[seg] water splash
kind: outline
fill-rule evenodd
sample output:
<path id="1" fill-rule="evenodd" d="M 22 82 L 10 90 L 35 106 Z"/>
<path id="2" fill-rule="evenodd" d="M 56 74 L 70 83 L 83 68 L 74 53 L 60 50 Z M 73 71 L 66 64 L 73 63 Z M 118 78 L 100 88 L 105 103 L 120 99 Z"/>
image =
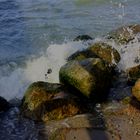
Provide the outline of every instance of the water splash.
<path id="1" fill-rule="evenodd" d="M 17 68 L 11 72 L 9 72 L 11 74 L 6 75 L 2 75 L 5 73 L 1 72 L 0 83 L 0 96 L 2 96 L 8 100 L 15 98 L 22 98 L 26 89 L 32 82 L 41 81 L 45 81 L 54 83 L 58 83 L 59 81 L 59 68 L 67 62 L 67 57 L 69 56 L 78 50 L 81 50 L 88 47 L 88 43 L 84 43 L 80 41 L 78 42 L 69 42 L 61 44 L 54 44 L 50 45 L 44 53 L 38 58 L 35 57 L 27 61 L 26 66 L 23 68 Z M 46 76 L 48 69 L 51 69 L 52 71 L 51 73 Z M 8 71 L 10 70 L 10 68 L 6 66 L 2 66 L 5 67 L 5 70 Z"/>
<path id="2" fill-rule="evenodd" d="M 58 83 L 59 81 L 59 72 L 60 68 L 67 62 L 68 55 L 69 56 L 78 50 L 81 50 L 86 48 L 89 47 L 89 43 L 92 43 L 91 44 L 95 42 L 104 41 L 110 45 L 114 48 L 117 49 L 120 54 L 121 58 L 121 60 L 118 65 L 118 69 L 121 71 L 125 71 L 129 68 L 137 65 L 140 64 L 140 44 L 139 40 L 140 36 L 138 34 L 133 41 L 126 45 L 119 45 L 117 44 L 113 41 L 106 40 L 102 38 L 97 38 L 94 40 L 90 42 L 84 43 L 80 41 L 79 42 L 75 42 L 71 41 L 61 44 L 51 44 L 43 54 L 39 58 L 34 57 L 34 58 L 27 61 L 26 66 L 27 67 L 21 68 L 17 68 L 12 72 L 8 75 L 2 75 L 2 73 L 1 72 L 0 83 L 0 96 L 2 96 L 9 100 L 13 98 L 22 98 L 26 89 L 32 82 L 41 81 L 45 81 L 54 83 Z M 47 73 L 49 68 L 50 70 L 51 68 L 51 73 Z"/>
<path id="3" fill-rule="evenodd" d="M 24 70 L 20 68 L 19 68 L 15 70 L 8 76 L 1 76 L 0 81 L 0 96 L 2 96 L 9 100 L 15 98 L 22 98 L 22 94 L 20 94 L 24 92 L 23 90 L 27 85 L 26 79 L 24 77 Z"/>
<path id="4" fill-rule="evenodd" d="M 25 72 L 27 78 L 30 77 L 29 81 L 30 80 L 32 82 L 40 80 L 43 81 L 45 80 L 45 74 L 47 74 L 48 69 L 51 69 L 52 71 L 49 75 L 48 73 L 47 82 L 50 82 L 55 83 L 59 82 L 59 71 L 60 67 L 64 65 L 67 61 L 68 56 L 69 56 L 78 50 L 81 50 L 88 47 L 88 45 L 81 42 L 66 42 L 68 43 L 59 44 L 61 45 L 55 44 L 51 45 L 47 48 L 46 53 L 39 58 L 33 60 L 28 62 L 27 65 Z"/>
<path id="5" fill-rule="evenodd" d="M 121 59 L 118 65 L 119 70 L 121 71 L 125 71 L 129 68 L 139 65 L 140 63 L 139 58 L 140 60 L 140 42 L 139 40 L 140 36 L 138 33 L 133 40 L 126 45 L 120 45 L 116 43 L 113 41 L 108 41 L 107 43 L 109 44 L 118 51 L 121 57 Z M 130 32 L 131 34 L 131 31 Z"/>
<path id="6" fill-rule="evenodd" d="M 114 16 L 118 19 L 119 22 L 120 20 L 120 24 L 123 26 L 125 22 L 125 18 L 127 11 L 127 0 L 125 0 L 122 2 L 115 2 L 112 0 L 110 1 L 111 7 L 111 11 Z"/>

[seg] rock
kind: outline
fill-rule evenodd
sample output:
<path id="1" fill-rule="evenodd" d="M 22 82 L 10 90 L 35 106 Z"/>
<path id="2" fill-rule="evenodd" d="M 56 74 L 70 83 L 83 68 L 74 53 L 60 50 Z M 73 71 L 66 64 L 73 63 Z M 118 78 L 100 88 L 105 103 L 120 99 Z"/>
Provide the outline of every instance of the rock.
<path id="1" fill-rule="evenodd" d="M 135 24 L 137 25 L 133 25 L 125 26 L 121 27 L 109 33 L 107 38 L 109 39 L 113 39 L 114 40 L 118 43 L 121 44 L 125 44 L 129 43 L 129 41 L 133 40 L 138 33 L 140 33 L 140 25 Z"/>
<path id="2" fill-rule="evenodd" d="M 76 37 L 73 41 L 81 41 L 79 40 L 83 41 L 92 40 L 93 38 L 88 35 L 80 35 Z"/>
<path id="3" fill-rule="evenodd" d="M 52 139 L 58 139 L 56 140 L 60 139 L 57 137 L 61 135 L 63 130 L 70 129 L 74 130 L 74 131 L 78 129 L 78 130 L 81 129 L 85 128 L 85 133 L 86 131 L 88 135 L 87 129 L 91 129 L 96 130 L 94 129 L 100 130 L 98 129 L 103 130 L 105 130 L 106 129 L 105 124 L 105 122 L 103 118 L 95 113 L 96 114 L 91 114 L 87 113 L 89 114 L 84 114 L 76 115 L 72 117 L 67 118 L 57 121 L 59 120 L 55 121 L 51 121 L 47 122 L 46 128 L 45 126 L 39 133 L 40 137 L 39 136 L 40 140 L 41 140 L 45 137 L 49 139 L 49 140 Z M 68 138 L 72 138 L 73 140 L 73 133 L 70 134 L 72 135 Z M 84 140 L 86 139 L 84 136 Z M 79 140 L 82 138 L 78 138 Z M 81 134 L 80 132 L 79 134 Z M 62 140 L 62 136 L 61 139 Z M 59 133 L 56 133 L 57 132 Z"/>
<path id="4" fill-rule="evenodd" d="M 78 61 L 74 60 L 69 62 L 60 69 L 59 78 L 60 76 L 60 81 L 69 87 L 73 88 L 81 93 L 85 96 L 89 98 L 100 98 L 100 99 L 105 96 L 105 94 L 109 88 L 110 87 L 111 79 L 111 73 L 109 68 L 107 64 L 102 60 L 98 58 L 89 58 L 84 60 Z"/>
<path id="5" fill-rule="evenodd" d="M 128 78 L 129 82 L 133 83 L 137 81 L 136 80 L 140 78 L 140 65 L 136 65 L 138 66 L 132 67 L 126 70 L 127 74 L 128 74 Z"/>
<path id="6" fill-rule="evenodd" d="M 110 102 L 106 102 L 102 104 L 101 105 L 101 112 L 96 114 L 84 114 L 78 115 L 61 120 L 57 121 L 52 121 L 45 123 L 46 124 L 40 128 L 42 128 L 39 132 L 39 140 L 53 139 L 54 140 L 64 140 L 62 139 L 71 140 L 82 140 L 80 139 L 87 140 L 139 140 L 139 133 L 140 127 L 139 123 L 140 109 L 137 109 L 136 107 L 131 104 L 124 104 L 117 101 L 112 101 Z M 139 108 L 140 108 L 140 102 L 139 104 Z M 133 134 L 136 132 L 136 135 Z"/>
<path id="7" fill-rule="evenodd" d="M 62 99 L 58 99 L 50 101 L 45 103 L 45 107 L 46 107 L 45 109 L 46 111 L 42 117 L 42 120 L 45 122 L 50 120 L 54 120 L 65 119 L 63 118 L 74 116 L 74 115 L 86 113 L 91 111 L 90 109 L 89 111 L 88 105 L 83 102 L 81 102 L 83 101 L 77 98 L 60 98 Z"/>
<path id="8" fill-rule="evenodd" d="M 110 133 L 106 130 L 101 129 L 87 128 L 61 128 L 63 129 L 58 129 L 58 130 L 49 135 L 49 139 L 52 140 L 83 140 L 81 139 L 86 140 L 112 140 L 112 136 L 111 133 Z M 115 136 L 115 140 L 119 140 L 121 139 L 117 139 Z"/>
<path id="9" fill-rule="evenodd" d="M 63 86 L 60 84 L 53 84 L 45 82 L 37 81 L 39 82 L 36 82 L 30 85 L 26 91 L 24 96 L 23 99 L 21 107 L 21 109 L 22 115 L 26 110 L 25 116 L 31 116 L 30 115 L 33 111 L 34 113 L 34 110 L 38 110 L 39 113 L 40 107 L 44 102 L 54 99 L 57 94 L 62 92 Z M 29 115 L 27 114 L 29 113 Z"/>
<path id="10" fill-rule="evenodd" d="M 33 110 L 39 106 L 43 102 L 53 99 L 57 94 L 63 91 L 63 86 L 60 84 L 55 84 L 39 81 L 37 82 L 36 82 L 30 85 L 26 91 L 23 99 L 23 105 L 26 104 L 27 104 L 29 109 L 32 110 Z"/>
<path id="11" fill-rule="evenodd" d="M 132 93 L 135 98 L 139 101 L 140 101 L 140 79 L 138 79 L 132 89 Z"/>
<path id="12" fill-rule="evenodd" d="M 21 114 L 22 116 L 30 118 L 34 120 L 41 121 L 56 120 L 71 116 L 84 112 L 88 110 L 88 111 L 90 110 L 85 108 L 83 101 L 82 103 L 78 98 L 69 95 L 63 85 L 59 84 L 55 84 L 44 82 L 36 82 L 32 84 L 31 84 L 25 93 L 25 95 L 22 102 L 21 109 Z"/>
<path id="13" fill-rule="evenodd" d="M 118 50 L 116 50 L 109 45 L 105 43 L 101 42 L 99 42 L 92 45 L 92 46 L 82 51 L 79 51 L 71 55 L 68 59 L 69 61 L 72 60 L 82 60 L 86 58 L 100 58 L 104 60 L 106 62 L 112 65 L 117 64 L 120 60 L 120 56 L 118 52 L 116 51 Z"/>
<path id="14" fill-rule="evenodd" d="M 3 111 L 7 111 L 9 109 L 10 105 L 7 101 L 7 100 L 0 96 L 0 112 Z"/>
<path id="15" fill-rule="evenodd" d="M 42 121 L 46 122 L 52 120 L 59 120 L 64 118 L 73 116 L 78 114 L 87 113 L 85 112 L 90 112 L 88 108 L 80 99 L 76 98 L 57 98 L 59 99 L 55 99 L 48 101 L 44 102 L 32 110 L 29 108 L 27 104 L 23 106 L 25 107 L 21 109 L 23 110 L 21 111 L 23 116 L 26 117 L 30 118 L 30 119 L 38 121 Z"/>

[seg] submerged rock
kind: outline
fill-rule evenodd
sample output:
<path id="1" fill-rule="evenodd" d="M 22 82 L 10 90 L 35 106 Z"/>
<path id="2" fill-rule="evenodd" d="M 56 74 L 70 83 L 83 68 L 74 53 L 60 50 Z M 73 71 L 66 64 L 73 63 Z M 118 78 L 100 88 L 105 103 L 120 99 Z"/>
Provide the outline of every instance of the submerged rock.
<path id="1" fill-rule="evenodd" d="M 129 81 L 134 83 L 136 80 L 140 78 L 140 65 L 137 65 L 137 66 L 127 69 L 128 79 Z"/>
<path id="2" fill-rule="evenodd" d="M 73 41 L 81 41 L 79 40 L 83 41 L 92 40 L 93 38 L 88 35 L 80 35 L 76 37 Z"/>
<path id="3" fill-rule="evenodd" d="M 133 25 L 125 26 L 121 27 L 109 33 L 107 38 L 109 39 L 113 39 L 114 40 L 118 43 L 121 44 L 125 44 L 129 43 L 129 41 L 133 40 L 138 33 L 140 33 L 140 25 L 135 24 L 137 25 Z"/>
<path id="4" fill-rule="evenodd" d="M 111 83 L 111 73 L 109 68 L 107 64 L 102 60 L 98 58 L 89 58 L 84 60 L 78 61 L 74 60 L 69 62 L 65 65 L 62 67 L 61 67 L 59 75 L 60 77 L 60 81 L 69 87 L 73 88 L 78 91 L 85 96 L 89 98 L 99 98 L 99 99 L 103 98 L 106 94 L 105 94 L 109 88 Z"/>
<path id="5" fill-rule="evenodd" d="M 7 111 L 9 109 L 10 105 L 7 101 L 7 100 L 0 96 L 0 112 L 3 111 Z"/>
<path id="6" fill-rule="evenodd" d="M 69 95 L 63 85 L 44 82 L 36 82 L 32 84 L 31 84 L 27 90 L 23 99 L 23 101 L 21 107 L 21 114 L 26 117 L 30 118 L 34 120 L 41 121 L 56 120 L 71 116 L 84 112 L 88 110 L 89 111 L 84 105 L 84 103 L 77 98 L 71 95 Z"/>
<path id="7" fill-rule="evenodd" d="M 136 97 L 137 100 L 140 101 L 140 79 L 138 79 L 132 89 L 132 93 L 134 97 Z"/>
<path id="8" fill-rule="evenodd" d="M 118 50 L 116 50 L 109 45 L 105 43 L 101 42 L 99 42 L 92 45 L 92 46 L 82 51 L 79 51 L 71 55 L 68 59 L 69 61 L 72 60 L 82 60 L 88 58 L 100 58 L 102 59 L 106 62 L 112 65 L 113 65 L 117 64 L 120 60 L 120 56 L 118 52 L 116 51 Z"/>

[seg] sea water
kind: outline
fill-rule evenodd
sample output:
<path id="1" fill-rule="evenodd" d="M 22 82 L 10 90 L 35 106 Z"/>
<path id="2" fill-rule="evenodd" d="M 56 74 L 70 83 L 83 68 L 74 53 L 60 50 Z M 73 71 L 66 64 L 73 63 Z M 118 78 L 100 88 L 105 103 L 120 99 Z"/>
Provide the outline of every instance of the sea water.
<path id="1" fill-rule="evenodd" d="M 9 100 L 13 98 L 22 98 L 25 90 L 31 83 L 39 80 L 43 81 L 54 82 L 59 82 L 58 74 L 60 67 L 66 63 L 66 60 L 69 55 L 80 49 L 80 50 L 89 46 L 80 42 L 74 42 L 72 41 L 76 36 L 84 34 L 88 34 L 94 38 L 93 42 L 99 39 L 97 38 L 103 39 L 102 36 L 112 30 L 124 25 L 140 23 L 140 8 L 139 10 L 140 4 L 138 0 L 70 0 L 72 1 L 64 0 L 39 0 L 35 1 L 29 0 L 0 0 L 0 69 L 0 96 L 2 96 Z M 122 59 L 119 65 L 123 70 L 134 65 L 133 61 L 138 54 L 139 56 L 139 44 L 136 39 L 136 42 L 131 45 L 130 43 L 125 50 L 119 50 Z M 46 80 L 45 77 L 48 68 L 52 68 L 52 72 Z M 118 50 L 120 48 L 112 42 L 106 42 L 109 43 Z"/>

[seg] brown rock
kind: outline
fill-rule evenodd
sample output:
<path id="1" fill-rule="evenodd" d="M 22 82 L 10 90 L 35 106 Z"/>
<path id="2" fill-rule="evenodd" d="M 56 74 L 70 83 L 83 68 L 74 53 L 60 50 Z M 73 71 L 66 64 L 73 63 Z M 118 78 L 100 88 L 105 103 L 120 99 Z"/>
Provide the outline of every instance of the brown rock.
<path id="1" fill-rule="evenodd" d="M 125 44 L 129 43 L 129 41 L 133 40 L 138 33 L 140 33 L 140 25 L 135 24 L 137 25 L 133 25 L 125 26 L 121 27 L 109 33 L 108 38 L 108 39 L 112 39 L 116 41 L 117 43 L 121 44 Z"/>
<path id="2" fill-rule="evenodd" d="M 140 79 L 138 79 L 132 89 L 132 93 L 134 97 L 136 97 L 137 100 L 140 101 Z"/>
<path id="3" fill-rule="evenodd" d="M 21 107 L 21 114 L 25 117 L 27 117 L 34 120 L 41 121 L 57 120 L 72 116 L 78 114 L 86 112 L 90 111 L 89 110 L 82 100 L 79 99 L 74 96 L 69 94 L 67 90 L 65 89 L 63 85 L 59 84 L 50 83 L 44 82 L 36 82 L 32 84 L 31 84 L 25 93 L 25 94 Z"/>
<path id="4" fill-rule="evenodd" d="M 140 78 L 140 65 L 136 65 L 138 66 L 132 67 L 126 70 L 128 75 L 128 79 L 129 81 L 134 82 L 138 79 Z"/>
<path id="5" fill-rule="evenodd" d="M 101 42 L 99 42 L 92 45 L 92 46 L 82 51 L 79 51 L 71 55 L 68 59 L 69 61 L 72 60 L 82 60 L 88 58 L 99 58 L 103 59 L 103 60 L 111 65 L 116 65 L 120 60 L 120 56 L 118 52 L 116 51 L 118 50 L 116 50 L 109 45 L 105 43 Z"/>

